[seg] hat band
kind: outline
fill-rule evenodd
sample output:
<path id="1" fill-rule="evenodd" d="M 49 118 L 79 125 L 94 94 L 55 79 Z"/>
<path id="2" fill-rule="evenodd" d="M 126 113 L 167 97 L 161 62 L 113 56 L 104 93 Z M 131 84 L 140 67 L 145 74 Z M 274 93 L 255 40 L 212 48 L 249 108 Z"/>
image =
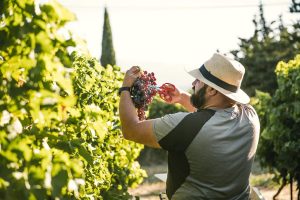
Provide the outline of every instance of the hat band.
<path id="1" fill-rule="evenodd" d="M 207 70 L 203 64 L 199 69 L 200 72 L 203 76 L 205 78 L 211 82 L 222 88 L 231 92 L 237 92 L 238 88 L 237 86 L 229 84 L 216 77 L 213 75 L 208 71 Z"/>

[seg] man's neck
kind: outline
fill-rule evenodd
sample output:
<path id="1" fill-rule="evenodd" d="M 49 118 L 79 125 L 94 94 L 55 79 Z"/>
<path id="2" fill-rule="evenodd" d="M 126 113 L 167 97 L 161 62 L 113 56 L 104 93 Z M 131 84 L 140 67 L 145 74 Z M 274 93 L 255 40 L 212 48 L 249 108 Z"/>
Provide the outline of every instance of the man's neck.
<path id="1" fill-rule="evenodd" d="M 224 109 L 232 107 L 236 105 L 235 103 L 222 103 L 222 104 L 220 103 L 216 104 L 210 103 L 210 104 L 208 103 L 202 107 L 204 108 L 202 109 L 211 109 L 215 110 Z"/>

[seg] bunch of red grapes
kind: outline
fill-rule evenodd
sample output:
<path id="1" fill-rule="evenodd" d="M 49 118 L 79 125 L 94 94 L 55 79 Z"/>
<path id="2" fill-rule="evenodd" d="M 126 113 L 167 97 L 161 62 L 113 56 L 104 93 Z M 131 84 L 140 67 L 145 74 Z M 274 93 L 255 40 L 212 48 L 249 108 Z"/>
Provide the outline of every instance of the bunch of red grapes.
<path id="1" fill-rule="evenodd" d="M 156 79 L 153 72 L 151 73 L 146 72 L 148 71 L 144 71 L 141 76 L 137 78 L 137 79 L 134 83 L 131 89 L 131 97 L 135 106 L 137 109 L 139 120 L 144 120 L 145 118 L 145 111 L 147 111 L 148 107 L 148 105 L 152 102 L 153 98 L 157 93 L 157 88 Z"/>

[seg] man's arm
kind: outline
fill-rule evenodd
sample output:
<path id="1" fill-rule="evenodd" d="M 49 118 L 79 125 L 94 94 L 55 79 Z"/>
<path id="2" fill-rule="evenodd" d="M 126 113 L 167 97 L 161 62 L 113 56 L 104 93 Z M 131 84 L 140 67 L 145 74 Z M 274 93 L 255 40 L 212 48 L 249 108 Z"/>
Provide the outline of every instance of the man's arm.
<path id="1" fill-rule="evenodd" d="M 122 127 L 122 131 L 124 138 L 138 143 L 144 144 L 151 147 L 160 148 L 160 146 L 157 141 L 153 131 L 153 120 L 139 121 L 135 108 L 130 95 L 129 91 L 124 91 L 121 93 L 120 100 L 119 109 L 121 125 Z M 131 87 L 135 79 L 139 76 L 140 71 L 138 67 L 133 67 L 127 71 L 125 75 L 123 83 L 123 87 Z"/>
<path id="2" fill-rule="evenodd" d="M 169 94 L 172 98 L 171 101 L 165 101 L 170 104 L 178 103 L 182 105 L 187 111 L 192 112 L 196 111 L 196 108 L 191 104 L 190 97 L 191 95 L 189 93 L 182 91 L 175 87 L 175 91 L 169 93 Z"/>
<path id="3" fill-rule="evenodd" d="M 187 110 L 190 112 L 195 112 L 196 110 L 196 108 L 191 104 L 190 97 L 191 95 L 189 93 L 181 91 L 180 94 L 180 98 L 178 102 L 180 104 Z"/>

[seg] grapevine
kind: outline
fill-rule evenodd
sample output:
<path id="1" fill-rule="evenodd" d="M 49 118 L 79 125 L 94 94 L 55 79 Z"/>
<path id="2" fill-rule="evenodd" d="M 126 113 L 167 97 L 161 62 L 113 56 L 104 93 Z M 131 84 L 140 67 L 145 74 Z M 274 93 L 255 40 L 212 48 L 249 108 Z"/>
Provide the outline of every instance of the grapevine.
<path id="1" fill-rule="evenodd" d="M 143 71 L 141 75 L 136 80 L 131 88 L 131 97 L 133 101 L 134 105 L 137 109 L 137 113 L 139 118 L 139 120 L 145 120 L 145 111 L 147 111 L 148 107 L 148 106 L 153 100 L 154 96 L 158 93 L 163 100 L 169 101 L 172 99 L 170 95 L 169 96 L 169 92 L 175 91 L 175 86 L 169 83 L 166 83 L 159 87 L 157 85 L 155 75 L 153 72 L 149 73 L 147 71 Z"/>

